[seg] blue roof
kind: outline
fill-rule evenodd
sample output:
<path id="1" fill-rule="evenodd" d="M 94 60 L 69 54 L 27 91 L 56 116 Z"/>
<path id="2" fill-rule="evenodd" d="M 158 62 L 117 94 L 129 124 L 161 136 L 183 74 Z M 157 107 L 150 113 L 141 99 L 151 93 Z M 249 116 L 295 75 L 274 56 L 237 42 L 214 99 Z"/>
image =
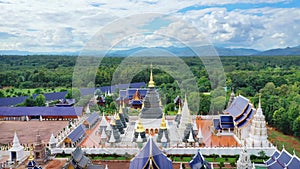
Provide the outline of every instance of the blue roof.
<path id="1" fill-rule="evenodd" d="M 98 113 L 96 112 L 92 113 L 86 120 L 89 124 L 94 124 L 96 122 L 98 122 L 96 121 L 100 118 Z"/>
<path id="2" fill-rule="evenodd" d="M 218 119 L 213 119 L 213 122 L 215 130 L 217 130 L 221 129 L 220 126 L 220 120 Z"/>
<path id="3" fill-rule="evenodd" d="M 285 149 L 283 150 L 282 150 L 280 155 L 278 156 L 277 161 L 277 162 L 283 166 L 286 164 L 288 164 L 289 160 L 290 161 L 292 157 Z"/>
<path id="4" fill-rule="evenodd" d="M 143 99 L 146 95 L 148 90 L 147 89 L 133 88 L 129 88 L 131 89 L 128 89 L 126 94 L 126 98 L 131 99 L 132 99 L 132 98 L 136 91 L 138 89 L 140 95 Z"/>
<path id="5" fill-rule="evenodd" d="M 211 165 L 207 162 L 205 160 L 200 151 L 199 149 L 198 151 L 193 158 L 189 163 L 190 167 L 193 169 L 199 169 L 203 167 L 204 168 L 206 168 L 211 169 Z"/>
<path id="6" fill-rule="evenodd" d="M 233 129 L 234 127 L 233 119 L 232 116 L 228 115 L 221 115 L 220 118 L 220 127 L 223 129 Z"/>
<path id="7" fill-rule="evenodd" d="M 107 92 L 109 91 L 111 93 L 115 91 L 116 89 L 120 89 L 135 88 L 139 88 L 146 87 L 146 83 L 144 82 L 138 82 L 136 83 L 119 84 L 118 84 L 110 86 L 104 86 L 96 88 L 84 88 L 80 89 L 81 95 L 87 95 L 94 94 L 95 90 L 99 89 L 102 92 Z"/>
<path id="8" fill-rule="evenodd" d="M 82 137 L 85 133 L 86 129 L 83 125 L 82 123 L 81 125 L 80 125 L 74 130 L 69 134 L 67 138 L 68 138 L 73 142 L 79 141 L 77 140 Z"/>
<path id="9" fill-rule="evenodd" d="M 284 167 L 275 161 L 273 163 L 267 166 L 268 169 L 284 169 Z"/>
<path id="10" fill-rule="evenodd" d="M 0 107 L 0 116 L 41 116 L 78 116 L 82 115 L 82 113 L 83 107 Z"/>
<path id="11" fill-rule="evenodd" d="M 140 100 L 131 100 L 129 104 L 136 105 L 142 105 L 142 101 Z"/>
<path id="12" fill-rule="evenodd" d="M 233 119 L 232 116 L 225 115 L 221 115 L 220 118 L 221 123 L 233 123 Z"/>
<path id="13" fill-rule="evenodd" d="M 150 137 L 147 142 L 146 144 L 138 154 L 131 160 L 129 169 L 140 169 L 144 168 L 149 165 L 149 160 L 153 160 L 153 162 L 152 164 L 157 166 L 158 168 L 163 169 L 173 169 L 172 162 L 166 155 L 164 155 L 154 142 L 153 140 L 154 139 Z"/>
<path id="14" fill-rule="evenodd" d="M 274 162 L 279 155 L 280 154 L 277 150 L 275 151 L 274 152 L 271 156 L 269 160 L 266 161 L 266 165 L 268 165 Z"/>
<path id="15" fill-rule="evenodd" d="M 46 101 L 50 101 L 55 100 L 64 99 L 67 93 L 67 91 L 62 91 L 64 92 L 56 92 L 50 93 L 46 93 L 42 94 L 45 96 Z M 35 99 L 38 95 L 39 94 L 34 94 L 33 96 Z"/>
<path id="16" fill-rule="evenodd" d="M 236 97 L 228 109 L 227 109 L 224 111 L 229 113 L 235 118 L 241 115 L 242 115 L 242 114 L 247 106 L 249 102 L 250 101 L 246 98 L 240 95 Z"/>
<path id="17" fill-rule="evenodd" d="M 295 169 L 300 167 L 300 162 L 299 158 L 298 158 L 295 156 L 293 156 L 293 157 L 287 165 L 287 169 Z"/>
<path id="18" fill-rule="evenodd" d="M 94 93 L 96 89 L 100 89 L 102 93 L 103 92 L 108 92 L 106 91 L 114 92 L 116 88 L 117 89 L 125 89 L 129 87 L 134 88 L 139 88 L 146 87 L 146 83 L 144 82 L 139 82 L 137 83 L 121 84 L 117 85 L 100 87 L 101 88 L 84 88 L 80 89 L 81 95 L 85 95 L 94 94 Z M 21 97 L 16 97 L 0 98 L 0 107 L 7 106 L 14 106 L 14 105 L 22 103 L 28 96 L 19 96 Z M 67 91 L 62 91 L 64 92 L 45 93 L 43 95 L 45 96 L 46 100 L 47 101 L 63 99 L 67 93 Z M 34 94 L 33 96 L 34 98 L 39 94 Z"/>
<path id="19" fill-rule="evenodd" d="M 21 103 L 28 97 L 26 96 L 21 96 L 19 97 L 12 97 L 4 98 L 0 98 L 0 107 L 7 106 L 13 106 L 17 104 Z"/>

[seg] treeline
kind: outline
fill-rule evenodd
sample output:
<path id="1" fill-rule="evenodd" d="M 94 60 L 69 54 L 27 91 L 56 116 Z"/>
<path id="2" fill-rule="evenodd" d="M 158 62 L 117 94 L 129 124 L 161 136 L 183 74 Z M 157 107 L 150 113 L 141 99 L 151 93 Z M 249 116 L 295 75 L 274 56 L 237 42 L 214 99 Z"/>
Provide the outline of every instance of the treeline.
<path id="1" fill-rule="evenodd" d="M 212 90 L 211 83 L 207 71 L 201 61 L 198 57 L 181 57 L 183 62 L 179 64 L 170 62 L 170 58 L 165 58 L 164 62 L 173 70 L 172 75 L 168 72 L 155 67 L 155 59 L 153 64 L 154 66 L 153 74 L 163 102 L 168 110 L 173 111 L 174 107 L 173 99 L 178 95 L 184 97 L 182 90 L 195 87 L 198 89 L 189 93 L 189 105 L 194 113 L 203 114 L 221 112 L 226 106 L 232 88 L 236 94 L 240 94 L 250 98 L 253 103 L 257 104 L 259 92 L 262 94 L 262 105 L 268 124 L 288 134 L 300 136 L 300 117 L 299 112 L 300 98 L 299 94 L 300 70 L 300 56 L 290 56 L 280 57 L 276 56 L 248 57 L 242 57 L 220 57 L 226 76 L 227 95 L 218 94 L 223 90 L 222 86 L 216 90 Z M 72 87 L 72 79 L 77 57 L 63 56 L 0 56 L 0 87 L 11 87 L 20 89 L 33 88 L 55 88 L 57 87 L 68 88 Z M 149 67 L 141 71 L 137 68 L 141 68 L 140 62 L 143 62 L 143 58 L 125 67 L 119 66 L 125 63 L 125 58 L 110 57 L 104 58 L 96 71 L 95 84 L 91 83 L 90 86 L 102 86 L 111 85 L 113 79 L 118 78 L 119 82 L 148 82 L 150 74 Z M 180 64 L 186 64 L 193 75 L 193 78 L 185 76 L 185 72 L 180 72 Z M 87 70 L 87 74 L 79 74 L 80 77 L 76 83 L 81 84 L 85 78 L 95 73 Z M 181 88 L 179 81 L 173 77 L 174 75 L 184 79 L 182 83 L 186 84 L 185 89 Z M 3 88 L 0 93 L 0 97 L 6 97 L 6 90 L 12 90 Z M 89 70 L 89 66 L 79 68 Z M 196 86 L 191 81 L 196 80 Z M 93 62 L 97 62 L 97 58 L 94 58 Z M 134 73 L 133 77 L 127 76 Z M 200 97 L 200 102 L 195 99 Z M 211 103 L 219 103 L 211 106 Z M 210 91 L 210 95 L 206 93 Z"/>

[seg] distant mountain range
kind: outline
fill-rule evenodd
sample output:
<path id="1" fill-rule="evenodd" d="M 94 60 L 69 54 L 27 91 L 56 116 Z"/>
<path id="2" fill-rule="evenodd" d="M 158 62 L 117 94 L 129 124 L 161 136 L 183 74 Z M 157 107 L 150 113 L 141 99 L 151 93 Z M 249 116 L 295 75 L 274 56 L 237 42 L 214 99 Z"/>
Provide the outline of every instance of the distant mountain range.
<path id="1" fill-rule="evenodd" d="M 144 47 L 134 48 L 126 50 L 116 50 L 108 52 L 106 55 L 111 57 L 124 56 L 136 55 L 145 56 L 167 56 L 171 54 L 177 56 L 195 56 L 195 54 L 190 48 L 186 47 L 181 48 L 170 46 L 172 47 L 162 47 L 148 48 Z M 295 47 L 280 48 L 263 51 L 253 50 L 255 49 L 237 48 L 232 48 L 216 47 L 214 48 L 219 55 L 220 56 L 287 56 L 300 55 L 300 45 Z M 74 56 L 78 56 L 81 52 L 34 52 L 14 50 L 0 50 L 0 55 L 59 55 Z M 210 46 L 202 46 L 200 47 L 195 47 L 198 53 L 202 55 L 209 55 L 213 48 Z M 84 53 L 88 55 L 93 55 L 98 56 L 96 55 L 104 53 L 100 51 L 90 51 Z"/>

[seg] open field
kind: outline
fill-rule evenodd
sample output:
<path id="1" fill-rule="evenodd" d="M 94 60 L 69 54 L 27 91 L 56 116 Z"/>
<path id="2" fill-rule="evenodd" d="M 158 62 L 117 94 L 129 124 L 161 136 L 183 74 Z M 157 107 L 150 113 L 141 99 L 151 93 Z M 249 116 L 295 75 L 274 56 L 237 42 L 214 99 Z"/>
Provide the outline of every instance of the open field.
<path id="1" fill-rule="evenodd" d="M 268 128 L 268 134 L 269 140 L 276 146 L 277 144 L 278 149 L 281 150 L 283 145 L 287 151 L 293 155 L 293 154 L 294 149 L 296 154 L 299 158 L 300 154 L 300 139 L 296 137 L 283 134 L 283 133 L 278 131 L 273 128 Z"/>
<path id="2" fill-rule="evenodd" d="M 0 140 L 0 144 L 5 144 L 12 143 L 13 139 L 14 133 L 16 130 L 20 143 L 23 144 L 33 144 L 36 140 L 36 136 L 38 131 L 39 131 L 42 141 L 42 142 L 47 144 L 49 141 L 51 134 L 57 135 L 59 131 L 65 127 L 68 123 L 68 121 L 36 121 L 32 120 L 27 122 L 23 121 L 0 121 L 0 131 L 1 135 Z"/>

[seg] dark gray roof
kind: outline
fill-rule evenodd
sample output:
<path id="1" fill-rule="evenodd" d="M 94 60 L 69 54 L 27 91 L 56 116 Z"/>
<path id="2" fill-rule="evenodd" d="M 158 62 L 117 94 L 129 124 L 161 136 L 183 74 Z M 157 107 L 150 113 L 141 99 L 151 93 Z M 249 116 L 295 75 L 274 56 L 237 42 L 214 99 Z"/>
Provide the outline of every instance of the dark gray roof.
<path id="1" fill-rule="evenodd" d="M 83 107 L 0 107 L 0 116 L 43 116 L 80 116 L 82 113 Z"/>
<path id="2" fill-rule="evenodd" d="M 158 92 L 155 91 L 155 89 L 149 89 L 145 98 L 144 99 L 144 106 L 141 111 L 140 114 L 140 116 L 141 118 L 152 119 L 150 118 L 155 119 L 162 118 L 162 108 L 160 107 L 159 100 L 159 96 Z"/>
<path id="3" fill-rule="evenodd" d="M 78 166 L 82 168 L 83 168 L 87 167 L 89 163 L 91 163 L 90 159 L 88 157 L 84 156 L 82 156 L 82 157 L 78 163 Z"/>
<path id="4" fill-rule="evenodd" d="M 77 147 L 72 153 L 72 158 L 77 162 L 79 162 L 82 157 L 84 154 L 81 148 L 79 147 Z"/>

